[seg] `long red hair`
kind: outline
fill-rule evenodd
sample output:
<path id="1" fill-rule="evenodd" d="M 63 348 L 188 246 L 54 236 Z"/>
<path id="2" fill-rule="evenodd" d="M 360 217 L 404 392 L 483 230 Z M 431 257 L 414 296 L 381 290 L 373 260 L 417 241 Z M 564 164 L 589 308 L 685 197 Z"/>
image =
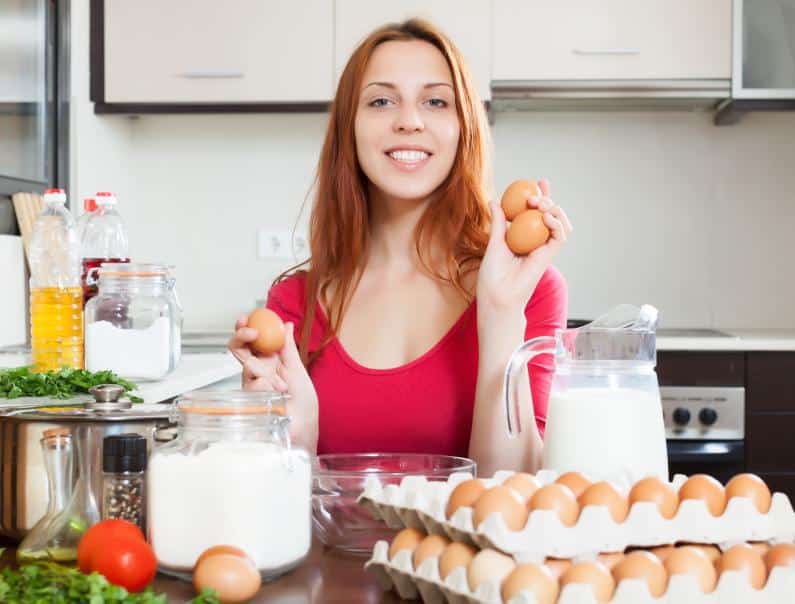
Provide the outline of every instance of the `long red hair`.
<path id="1" fill-rule="evenodd" d="M 347 305 L 359 281 L 367 256 L 370 236 L 367 188 L 368 181 L 357 160 L 354 130 L 355 114 L 367 62 L 378 45 L 390 41 L 422 40 L 433 44 L 444 56 L 451 71 L 460 127 L 458 149 L 450 174 L 434 194 L 415 230 L 415 246 L 423 266 L 432 276 L 452 284 L 468 302 L 473 296 L 462 285 L 463 277 L 470 271 L 478 268 L 485 252 L 490 218 L 488 204 L 491 147 L 485 111 L 472 77 L 460 52 L 439 29 L 422 19 L 411 19 L 402 23 L 388 24 L 371 33 L 354 51 L 341 76 L 333 103 L 314 184 L 315 192 L 309 227 L 310 259 L 278 276 L 274 284 L 296 272 L 305 272 L 305 310 L 300 327 L 298 345 L 304 364 L 309 365 L 325 345 L 335 336 L 344 317 Z M 325 305 L 329 321 L 329 327 L 319 348 L 309 352 L 310 335 L 318 302 Z M 433 266 L 429 258 L 432 243 L 438 244 L 445 253 L 445 267 Z"/>

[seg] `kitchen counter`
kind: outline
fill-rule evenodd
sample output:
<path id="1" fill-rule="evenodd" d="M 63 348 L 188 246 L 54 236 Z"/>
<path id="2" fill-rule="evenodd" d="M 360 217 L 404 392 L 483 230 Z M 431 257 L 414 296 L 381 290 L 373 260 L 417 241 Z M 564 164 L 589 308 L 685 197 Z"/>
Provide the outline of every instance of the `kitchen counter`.
<path id="1" fill-rule="evenodd" d="M 795 329 L 732 329 L 730 330 L 719 330 L 726 336 L 674 335 L 666 335 L 664 330 L 657 338 L 657 351 L 795 351 Z"/>
<path id="2" fill-rule="evenodd" d="M 263 585 L 252 603 L 288 604 L 353 603 L 399 602 L 397 595 L 392 592 L 385 593 L 381 590 L 375 575 L 364 570 L 365 557 L 341 554 L 325 549 L 319 542 L 314 541 L 308 558 L 302 566 L 272 582 Z M 191 585 L 180 580 L 158 575 L 152 585 L 154 592 L 167 594 L 168 602 L 174 604 L 189 602 L 195 595 Z M 0 558 L 0 567 L 14 565 L 15 548 L 9 547 Z"/>

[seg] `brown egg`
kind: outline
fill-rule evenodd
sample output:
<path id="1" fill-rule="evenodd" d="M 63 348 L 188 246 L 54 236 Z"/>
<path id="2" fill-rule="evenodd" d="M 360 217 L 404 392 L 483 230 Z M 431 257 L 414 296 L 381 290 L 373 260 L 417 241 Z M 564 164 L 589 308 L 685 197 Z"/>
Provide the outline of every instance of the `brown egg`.
<path id="1" fill-rule="evenodd" d="M 660 561 L 664 563 L 670 555 L 676 548 L 672 545 L 660 545 L 662 546 L 651 547 L 648 551 L 655 555 Z"/>
<path id="2" fill-rule="evenodd" d="M 637 550 L 626 555 L 624 559 L 613 567 L 612 574 L 617 584 L 626 579 L 641 579 L 646 581 L 649 591 L 654 598 L 658 598 L 665 592 L 667 585 L 667 575 L 664 566 L 656 556 L 647 551 Z"/>
<path id="3" fill-rule="evenodd" d="M 690 477 L 680 488 L 678 495 L 680 502 L 691 499 L 699 499 L 705 501 L 709 513 L 714 516 L 719 516 L 724 512 L 726 505 L 726 497 L 724 489 L 720 482 L 711 476 L 703 474 L 697 474 Z"/>
<path id="4" fill-rule="evenodd" d="M 670 577 L 675 575 L 688 574 L 695 576 L 703 593 L 711 593 L 715 588 L 717 581 L 717 572 L 713 563 L 702 550 L 693 547 L 684 546 L 675 549 L 667 558 L 664 563 L 665 569 Z"/>
<path id="5" fill-rule="evenodd" d="M 528 516 L 528 510 L 521 498 L 513 489 L 502 485 L 498 485 L 487 490 L 479 497 L 474 506 L 473 523 L 476 530 L 487 517 L 495 512 L 501 515 L 508 529 L 514 531 L 519 531 L 525 526 Z"/>
<path id="6" fill-rule="evenodd" d="M 507 229 L 506 236 L 506 241 L 508 246 L 515 255 L 524 255 L 528 254 L 545 243 L 550 238 L 550 231 L 544 222 L 543 213 L 535 209 L 530 209 L 517 216 Z"/>
<path id="7" fill-rule="evenodd" d="M 572 492 L 577 499 L 592 483 L 579 472 L 572 471 L 563 474 L 554 482 L 567 486 Z"/>
<path id="8" fill-rule="evenodd" d="M 257 339 L 249 345 L 256 352 L 260 354 L 273 354 L 278 352 L 282 349 L 285 339 L 285 328 L 281 319 L 276 313 L 269 309 L 265 308 L 258 308 L 249 315 L 247 323 L 247 327 L 256 329 L 258 333 Z"/>
<path id="9" fill-rule="evenodd" d="M 576 522 L 579 515 L 579 507 L 573 494 L 569 488 L 563 485 L 554 483 L 545 486 L 538 490 L 531 498 L 528 504 L 531 512 L 535 510 L 552 510 L 556 512 L 563 525 L 568 526 L 573 526 Z"/>
<path id="10" fill-rule="evenodd" d="M 570 559 L 550 558 L 546 558 L 544 565 L 550 570 L 554 576 L 558 579 L 572 566 L 572 562 Z"/>
<path id="11" fill-rule="evenodd" d="M 467 566 L 467 576 L 470 589 L 474 592 L 484 582 L 494 582 L 499 584 L 508 574 L 512 572 L 516 565 L 513 559 L 506 555 L 490 549 L 484 549 L 477 553 Z"/>
<path id="12" fill-rule="evenodd" d="M 234 554 L 224 553 L 217 553 L 203 559 L 195 568 L 193 574 L 193 584 L 197 594 L 207 587 L 216 591 L 219 599 L 223 604 L 232 604 L 249 601 L 257 592 L 261 585 L 261 578 L 260 574 L 250 560 Z"/>
<path id="13" fill-rule="evenodd" d="M 795 544 L 789 543 L 781 543 L 771 547 L 766 553 L 764 558 L 768 572 L 777 566 L 795 568 Z"/>
<path id="14" fill-rule="evenodd" d="M 461 567 L 466 567 L 476 554 L 477 550 L 472 546 L 468 544 L 459 542 L 451 542 L 441 555 L 439 561 L 439 572 L 442 580 L 446 579 L 449 574 L 455 569 Z"/>
<path id="15" fill-rule="evenodd" d="M 527 563 L 516 567 L 505 579 L 501 588 L 503 602 L 508 602 L 522 590 L 526 590 L 533 594 L 535 604 L 556 604 L 559 592 L 559 588 L 557 579 L 548 568 L 532 563 Z"/>
<path id="16" fill-rule="evenodd" d="M 415 570 L 428 558 L 435 557 L 439 557 L 450 543 L 449 538 L 439 535 L 427 535 L 414 550 L 413 557 L 413 566 Z"/>
<path id="17" fill-rule="evenodd" d="M 512 489 L 518 493 L 525 503 L 541 486 L 537 479 L 532 474 L 524 473 L 516 473 L 511 476 L 502 483 L 503 485 Z"/>
<path id="18" fill-rule="evenodd" d="M 393 560 L 399 551 L 408 550 L 413 553 L 417 547 L 426 536 L 423 532 L 415 528 L 404 528 L 394 537 L 389 549 L 389 559 Z"/>
<path id="19" fill-rule="evenodd" d="M 445 512 L 447 518 L 450 519 L 460 507 L 473 507 L 475 503 L 480 496 L 486 489 L 485 483 L 478 479 L 471 479 L 462 482 L 455 487 L 449 496 Z"/>
<path id="20" fill-rule="evenodd" d="M 241 549 L 230 545 L 217 545 L 209 548 L 202 552 L 194 564 L 194 568 L 200 564 L 205 558 L 218 554 L 227 554 L 236 555 L 242 558 L 248 559 L 253 566 L 254 564 L 253 560 Z"/>
<path id="21" fill-rule="evenodd" d="M 501 201 L 501 206 L 508 221 L 512 221 L 521 213 L 528 209 L 528 199 L 532 197 L 538 197 L 542 195 L 542 191 L 536 182 L 529 180 L 516 180 L 508 186 L 503 194 Z"/>
<path id="22" fill-rule="evenodd" d="M 661 516 L 666 519 L 670 519 L 674 517 L 678 508 L 679 501 L 676 493 L 670 485 L 655 477 L 648 477 L 637 482 L 630 491 L 628 498 L 630 507 L 635 503 L 641 501 L 651 502 L 655 504 Z"/>
<path id="23" fill-rule="evenodd" d="M 713 565 L 717 565 L 721 557 L 722 553 L 720 549 L 716 545 L 708 544 L 703 544 L 687 543 L 681 545 L 684 546 L 691 547 L 704 553 Z"/>
<path id="24" fill-rule="evenodd" d="M 608 553 L 600 553 L 597 558 L 609 571 L 619 562 L 625 557 L 625 552 L 610 552 Z"/>
<path id="25" fill-rule="evenodd" d="M 560 581 L 561 592 L 568 583 L 585 584 L 590 584 L 595 599 L 601 604 L 608 602 L 612 597 L 615 590 L 615 581 L 611 575 L 610 571 L 602 564 L 598 562 L 584 561 L 575 564 L 565 572 Z"/>
<path id="26" fill-rule="evenodd" d="M 764 481 L 755 474 L 746 473 L 734 476 L 727 484 L 725 489 L 726 499 L 728 501 L 735 497 L 742 497 L 750 499 L 760 513 L 765 514 L 770 510 L 772 496 L 770 490 Z"/>
<path id="27" fill-rule="evenodd" d="M 600 481 L 592 485 L 585 490 L 579 498 L 578 502 L 581 509 L 590 506 L 602 506 L 607 508 L 611 516 L 616 523 L 621 523 L 626 519 L 629 509 L 629 504 L 627 499 L 623 496 L 608 482 L 604 481 Z"/>
<path id="28" fill-rule="evenodd" d="M 725 551 L 718 562 L 718 571 L 720 575 L 727 571 L 732 570 L 741 571 L 745 573 L 751 585 L 755 589 L 761 589 L 765 584 L 767 576 L 767 569 L 761 556 L 751 547 L 745 543 L 741 543 L 734 546 Z"/>

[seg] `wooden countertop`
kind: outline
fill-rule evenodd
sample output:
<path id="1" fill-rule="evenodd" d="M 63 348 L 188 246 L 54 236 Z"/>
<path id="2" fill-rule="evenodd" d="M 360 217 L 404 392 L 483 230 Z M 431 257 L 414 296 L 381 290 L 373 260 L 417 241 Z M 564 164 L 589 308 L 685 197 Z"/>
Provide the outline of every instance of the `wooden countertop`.
<path id="1" fill-rule="evenodd" d="M 364 570 L 365 557 L 345 554 L 326 549 L 318 541 L 314 541 L 308 558 L 299 568 L 269 583 L 265 583 L 251 603 L 295 604 L 368 603 L 392 603 L 401 601 L 394 592 L 383 592 L 378 584 L 375 575 Z M 188 583 L 159 574 L 151 585 L 155 592 L 167 594 L 169 603 L 186 603 L 195 596 L 192 586 Z M 15 565 L 15 545 L 0 541 L 0 547 L 8 547 L 0 559 L 0 567 Z"/>

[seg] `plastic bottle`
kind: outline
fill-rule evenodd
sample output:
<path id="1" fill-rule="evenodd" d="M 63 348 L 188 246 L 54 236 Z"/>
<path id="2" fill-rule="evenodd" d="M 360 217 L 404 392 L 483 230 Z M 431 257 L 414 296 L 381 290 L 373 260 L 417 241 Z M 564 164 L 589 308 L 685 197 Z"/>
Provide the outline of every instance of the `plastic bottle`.
<path id="1" fill-rule="evenodd" d="M 128 238 L 121 217 L 116 208 L 117 202 L 116 198 L 111 192 L 98 192 L 95 197 L 97 206 L 96 210 L 86 222 L 82 238 L 82 268 L 83 306 L 98 293 L 95 271 L 103 262 L 129 262 L 128 245 Z"/>
<path id="2" fill-rule="evenodd" d="M 81 214 L 77 220 L 78 239 L 80 240 L 82 246 L 83 235 L 85 231 L 85 225 L 97 208 L 96 200 L 92 197 L 83 199 L 83 214 Z"/>
<path id="3" fill-rule="evenodd" d="M 80 248 L 75 222 L 69 210 L 65 207 L 66 195 L 62 189 L 48 189 L 44 196 L 45 207 L 37 218 L 31 238 L 29 260 L 31 274 L 30 285 L 31 340 L 33 366 L 35 371 L 59 370 L 63 367 L 84 368 L 83 334 L 82 291 L 80 285 Z"/>

